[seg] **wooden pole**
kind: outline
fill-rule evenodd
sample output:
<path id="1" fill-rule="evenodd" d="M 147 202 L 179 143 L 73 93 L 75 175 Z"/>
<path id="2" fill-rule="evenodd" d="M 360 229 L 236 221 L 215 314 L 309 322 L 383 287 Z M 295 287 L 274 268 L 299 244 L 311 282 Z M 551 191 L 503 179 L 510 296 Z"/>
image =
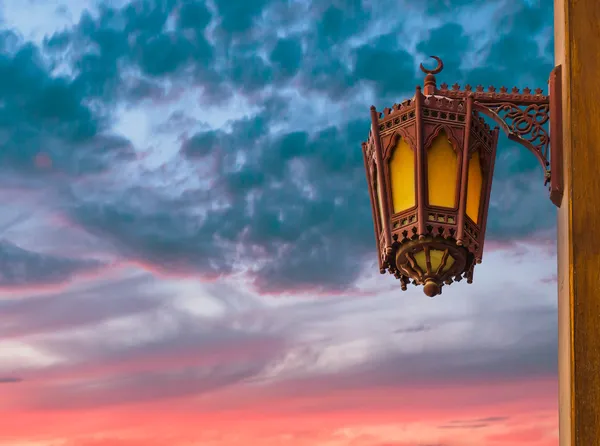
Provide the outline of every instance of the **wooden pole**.
<path id="1" fill-rule="evenodd" d="M 600 0 L 554 0 L 555 12 L 555 61 L 562 66 L 564 167 L 565 192 L 558 216 L 559 369 L 559 388 L 560 446 L 587 446 L 600 445 L 600 81 Z"/>

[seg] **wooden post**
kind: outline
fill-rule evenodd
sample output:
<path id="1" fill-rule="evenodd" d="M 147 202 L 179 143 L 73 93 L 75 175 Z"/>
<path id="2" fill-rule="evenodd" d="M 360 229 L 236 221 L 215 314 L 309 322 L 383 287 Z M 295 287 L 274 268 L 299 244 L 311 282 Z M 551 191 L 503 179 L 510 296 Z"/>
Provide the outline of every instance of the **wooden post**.
<path id="1" fill-rule="evenodd" d="M 559 357 L 560 446 L 591 446 L 600 444 L 600 81 L 600 0 L 555 0 L 555 63 L 562 66 L 564 170 L 565 191 L 558 218 Z"/>

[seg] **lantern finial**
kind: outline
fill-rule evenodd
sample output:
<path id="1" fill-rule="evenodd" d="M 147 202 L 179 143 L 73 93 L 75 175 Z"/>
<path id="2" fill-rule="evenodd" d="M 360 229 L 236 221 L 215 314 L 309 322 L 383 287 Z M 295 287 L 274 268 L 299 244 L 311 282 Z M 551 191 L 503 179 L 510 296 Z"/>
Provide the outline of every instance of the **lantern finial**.
<path id="1" fill-rule="evenodd" d="M 427 279 L 424 285 L 423 290 L 426 295 L 430 297 L 434 297 L 437 295 L 441 294 L 441 289 L 440 285 L 433 280 L 431 279 Z"/>
<path id="2" fill-rule="evenodd" d="M 439 57 L 435 56 L 429 56 L 434 59 L 438 62 L 437 66 L 433 69 L 430 70 L 425 68 L 421 62 L 420 66 L 420 69 L 425 73 L 434 75 L 440 73 L 444 67 L 443 62 Z"/>
<path id="3" fill-rule="evenodd" d="M 443 62 L 439 57 L 435 56 L 429 56 L 439 62 L 435 68 L 430 70 L 425 68 L 421 62 L 420 68 L 423 72 L 427 74 L 424 81 L 424 95 L 431 95 L 435 94 L 436 86 L 436 79 L 434 75 L 440 73 L 443 68 Z"/>

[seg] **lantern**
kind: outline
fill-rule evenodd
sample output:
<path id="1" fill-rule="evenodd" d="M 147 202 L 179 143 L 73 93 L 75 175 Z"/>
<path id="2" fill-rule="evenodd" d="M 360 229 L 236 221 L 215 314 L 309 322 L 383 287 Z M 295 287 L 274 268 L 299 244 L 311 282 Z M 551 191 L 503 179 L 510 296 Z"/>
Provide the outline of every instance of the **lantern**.
<path id="1" fill-rule="evenodd" d="M 368 140 L 362 145 L 373 216 L 381 273 L 388 271 L 400 280 L 401 289 L 406 290 L 408 284 L 423 285 L 424 294 L 432 297 L 441 293 L 443 285 L 464 279 L 472 283 L 475 264 L 482 260 L 499 127 L 491 128 L 481 115 L 487 115 L 499 124 L 512 140 L 519 142 L 534 153 L 544 168 L 546 181 L 550 182 L 551 199 L 559 207 L 562 195 L 562 182 L 559 165 L 561 136 L 555 119 L 549 121 L 551 108 L 553 116 L 559 114 L 560 106 L 558 67 L 553 71 L 550 82 L 551 96 L 545 96 L 540 89 L 532 93 L 527 87 L 521 94 L 515 87 L 510 93 L 503 86 L 498 93 L 493 86 L 486 93 L 480 85 L 474 91 L 467 85 L 463 91 L 456 83 L 450 90 L 445 83 L 437 88 L 435 75 L 443 69 L 443 62 L 433 55 L 439 65 L 431 71 L 419 66 L 426 74 L 423 90 L 418 85 L 414 97 L 378 113 L 375 107 L 371 107 L 372 125 Z M 552 146 L 552 157 L 547 153 Z M 557 173 L 550 176 L 551 168 Z"/>

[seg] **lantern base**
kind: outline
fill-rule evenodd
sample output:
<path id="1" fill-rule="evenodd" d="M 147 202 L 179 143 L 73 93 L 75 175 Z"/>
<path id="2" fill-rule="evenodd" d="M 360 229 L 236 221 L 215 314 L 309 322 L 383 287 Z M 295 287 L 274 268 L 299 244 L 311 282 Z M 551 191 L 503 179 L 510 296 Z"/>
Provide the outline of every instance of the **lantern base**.
<path id="1" fill-rule="evenodd" d="M 470 264 L 468 251 L 465 247 L 457 245 L 456 240 L 449 238 L 426 236 L 422 239 L 413 240 L 397 245 L 395 249 L 395 268 L 396 276 L 405 284 L 411 281 L 417 285 L 423 285 L 423 293 L 431 297 L 441 294 L 443 283 L 452 283 L 452 278 L 460 278 L 467 270 Z"/>
<path id="2" fill-rule="evenodd" d="M 425 283 L 423 289 L 424 294 L 430 297 L 434 297 L 437 295 L 441 294 L 441 286 L 437 283 L 431 279 L 427 279 Z"/>

